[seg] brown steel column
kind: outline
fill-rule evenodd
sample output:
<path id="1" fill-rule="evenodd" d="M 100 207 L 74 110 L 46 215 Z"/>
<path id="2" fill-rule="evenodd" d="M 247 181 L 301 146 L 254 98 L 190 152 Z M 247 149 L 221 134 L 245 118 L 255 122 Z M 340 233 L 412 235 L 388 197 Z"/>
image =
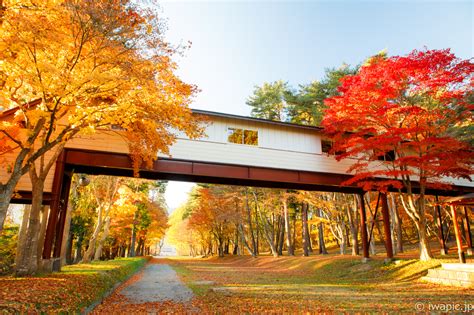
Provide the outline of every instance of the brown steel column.
<path id="1" fill-rule="evenodd" d="M 456 239 L 457 246 L 459 257 L 461 263 L 466 263 L 465 255 L 462 248 L 462 244 L 461 233 L 458 225 L 457 214 L 455 207 L 456 206 L 451 205 L 450 208 L 451 208 L 453 223 Z"/>
<path id="2" fill-rule="evenodd" d="M 386 193 L 381 193 L 382 211 L 383 222 L 384 230 L 385 238 L 384 236 L 386 250 L 387 258 L 392 260 L 393 256 L 393 251 L 391 233 L 390 220 L 388 202 Z"/>
<path id="3" fill-rule="evenodd" d="M 439 226 L 439 230 L 441 243 L 441 247 L 440 254 L 443 255 L 447 255 L 448 251 L 448 249 L 446 245 L 443 227 L 442 222 L 441 210 L 441 206 L 439 204 L 439 200 L 437 195 L 435 196 L 436 200 L 437 222 Z"/>
<path id="4" fill-rule="evenodd" d="M 366 222 L 367 222 L 365 206 L 364 198 L 364 194 L 359 194 L 359 202 L 360 220 L 361 234 L 361 238 L 363 253 L 363 258 L 368 260 L 369 256 L 369 247 L 368 240 L 367 227 Z"/>
<path id="5" fill-rule="evenodd" d="M 56 226 L 58 218 L 60 197 L 62 185 L 64 174 L 65 158 L 65 154 L 64 150 L 59 156 L 56 163 L 53 182 L 51 195 L 50 210 L 45 237 L 44 245 L 43 250 L 43 259 L 50 259 L 54 241 Z"/>
<path id="6" fill-rule="evenodd" d="M 463 208 L 464 212 L 464 222 L 465 234 L 467 245 L 467 251 L 468 255 L 472 255 L 473 250 L 472 241 L 472 237 L 470 229 L 470 226 L 468 209 L 465 205 Z"/>
<path id="7" fill-rule="evenodd" d="M 58 221 L 56 227 L 53 255 L 54 258 L 57 258 L 61 256 L 61 247 L 64 231 L 65 221 L 69 196 L 70 189 L 72 178 L 72 174 L 70 175 L 64 174 L 60 197 L 59 199 L 58 216 Z"/>

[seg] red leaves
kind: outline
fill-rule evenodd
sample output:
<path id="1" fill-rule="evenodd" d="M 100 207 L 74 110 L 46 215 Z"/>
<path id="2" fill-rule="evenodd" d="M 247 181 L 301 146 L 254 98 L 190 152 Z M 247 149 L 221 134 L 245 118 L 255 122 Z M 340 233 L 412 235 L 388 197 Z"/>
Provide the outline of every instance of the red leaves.
<path id="1" fill-rule="evenodd" d="M 327 110 L 322 123 L 327 133 L 335 140 L 334 151 L 345 151 L 338 159 L 350 157 L 355 158 L 359 161 L 350 169 L 357 174 L 349 183 L 358 183 L 365 188 L 380 186 L 380 182 L 369 184 L 376 176 L 390 178 L 382 187 L 389 185 L 397 188 L 400 181 L 390 179 L 420 180 L 424 183 L 441 181 L 441 176 L 468 177 L 472 172 L 473 149 L 468 144 L 457 139 L 452 134 L 452 130 L 472 120 L 472 114 L 469 110 L 468 94 L 473 92 L 474 64 L 469 60 L 459 60 L 448 49 L 414 51 L 406 56 L 386 57 L 382 55 L 375 56 L 362 66 L 356 75 L 346 77 L 341 80 L 340 95 L 326 100 Z M 396 159 L 390 163 L 383 163 L 376 161 L 391 151 L 396 152 Z"/>

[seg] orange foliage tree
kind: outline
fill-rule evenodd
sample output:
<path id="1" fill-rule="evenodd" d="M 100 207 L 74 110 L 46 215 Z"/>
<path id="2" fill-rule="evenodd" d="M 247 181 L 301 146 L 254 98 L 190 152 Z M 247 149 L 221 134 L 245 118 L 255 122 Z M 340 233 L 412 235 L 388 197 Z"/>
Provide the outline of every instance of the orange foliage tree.
<path id="1" fill-rule="evenodd" d="M 334 151 L 342 153 L 336 157 L 340 159 L 351 157 L 357 161 L 350 169 L 356 175 L 346 183 L 356 183 L 367 190 L 374 189 L 385 191 L 390 187 L 406 191 L 402 199 L 405 210 L 417 227 L 420 243 L 420 259 L 425 260 L 432 258 L 427 236 L 425 209 L 425 195 L 428 187 L 445 187 L 449 182 L 448 176 L 469 179 L 472 173 L 473 149 L 468 143 L 456 137 L 453 131 L 461 124 L 472 124 L 472 104 L 466 100 L 473 93 L 474 79 L 474 65 L 471 60 L 462 60 L 456 57 L 448 50 L 416 50 L 405 56 L 386 57 L 382 53 L 370 59 L 360 68 L 357 74 L 344 77 L 339 91 L 340 95 L 325 100 L 328 107 L 322 123 L 325 129 L 335 140 Z M 419 189 L 415 191 L 414 181 Z"/>
<path id="2" fill-rule="evenodd" d="M 142 8 L 133 1 L 122 1 L 52 0 L 46 1 L 4 0 L 0 31 L 0 106 L 3 110 L 16 108 L 0 114 L 0 155 L 2 159 L 2 176 L 0 184 L 0 230 L 3 224 L 7 208 L 15 187 L 21 176 L 29 171 L 34 185 L 41 185 L 65 142 L 81 132 L 93 132 L 96 128 L 117 125 L 124 129 L 136 170 L 144 160 L 148 165 L 156 158 L 158 150 L 165 153 L 176 137 L 171 130 L 179 130 L 191 137 L 198 136 L 201 131 L 187 106 L 196 90 L 194 86 L 182 82 L 174 73 L 176 66 L 171 57 L 178 51 L 162 39 L 162 21 L 148 8 Z M 41 188 L 32 202 L 37 205 L 41 204 Z M 45 152 L 55 152 L 49 157 L 45 157 Z M 32 234 L 37 233 L 33 224 Z M 33 170 L 36 161 L 40 161 Z"/>
<path id="3" fill-rule="evenodd" d="M 124 184 L 118 189 L 119 196 L 112 209 L 109 238 L 113 241 L 113 246 L 109 246 L 113 252 L 113 256 L 123 256 L 128 248 L 128 256 L 143 255 L 149 251 L 150 246 L 157 243 L 164 237 L 168 224 L 167 212 L 164 204 L 157 201 L 149 199 L 149 195 L 152 184 L 148 181 L 136 180 Z"/>
<path id="4" fill-rule="evenodd" d="M 225 245 L 235 228 L 239 214 L 237 213 L 232 195 L 227 190 L 228 186 L 210 186 L 200 186 L 195 189 L 192 194 L 192 203 L 189 209 L 190 213 L 188 226 L 192 229 L 198 232 L 201 237 L 203 247 L 207 247 L 208 255 L 212 250 L 212 244 L 214 241 L 217 245 L 218 256 L 224 257 Z"/>

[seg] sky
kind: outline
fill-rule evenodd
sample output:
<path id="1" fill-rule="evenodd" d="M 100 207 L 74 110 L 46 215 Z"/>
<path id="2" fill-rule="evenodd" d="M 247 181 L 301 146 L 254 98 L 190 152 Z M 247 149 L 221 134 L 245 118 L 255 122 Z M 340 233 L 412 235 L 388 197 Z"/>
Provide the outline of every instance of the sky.
<path id="1" fill-rule="evenodd" d="M 159 13 L 167 22 L 166 39 L 174 45 L 191 41 L 192 47 L 184 52 L 184 56 L 176 58 L 179 66 L 178 74 L 185 82 L 197 85 L 201 91 L 191 104 L 192 108 L 249 116 L 250 110 L 245 103 L 255 86 L 278 80 L 288 81 L 293 87 L 321 79 L 326 68 L 337 67 L 345 63 L 356 65 L 362 62 L 368 57 L 386 48 L 389 55 L 404 55 L 415 49 L 422 49 L 426 46 L 430 49 L 450 48 L 458 57 L 465 59 L 473 57 L 474 47 L 473 1 L 336 1 L 242 1 L 189 1 L 169 0 L 160 3 Z M 168 203 L 172 209 L 185 199 L 191 185 L 182 183 L 170 183 L 167 193 Z"/>

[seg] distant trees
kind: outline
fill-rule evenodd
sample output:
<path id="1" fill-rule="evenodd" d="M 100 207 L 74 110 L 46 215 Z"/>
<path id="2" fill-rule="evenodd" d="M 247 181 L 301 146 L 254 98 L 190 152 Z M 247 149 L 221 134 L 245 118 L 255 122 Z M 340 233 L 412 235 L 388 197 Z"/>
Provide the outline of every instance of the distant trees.
<path id="1" fill-rule="evenodd" d="M 271 83 L 265 83 L 260 87 L 256 86 L 254 90 L 253 95 L 249 97 L 246 103 L 251 107 L 251 115 L 259 118 L 278 121 L 284 121 L 286 118 L 287 107 L 286 102 L 286 94 L 288 93 L 289 89 L 288 83 L 279 80 Z"/>
<path id="2" fill-rule="evenodd" d="M 330 200 L 325 200 L 327 195 L 320 193 L 249 187 L 241 187 L 217 185 L 199 185 L 192 191 L 186 204 L 174 212 L 170 219 L 169 242 L 177 246 L 181 254 L 198 255 L 232 255 L 248 254 L 255 257 L 261 254 L 270 254 L 276 257 L 286 254 L 292 256 L 301 250 L 302 254 L 308 257 L 317 245 L 325 249 L 321 253 L 326 254 L 326 243 L 331 245 L 338 244 L 346 248 L 353 246 L 358 247 L 357 227 L 354 233 L 349 233 L 350 228 L 359 223 L 352 213 L 349 217 L 348 212 L 357 209 L 353 196 L 337 193 L 330 195 L 340 203 L 336 206 L 332 205 Z M 355 232 L 355 240 L 349 241 Z M 326 228 L 320 224 L 325 222 Z M 358 254 L 357 249 L 353 254 Z"/>
<path id="3" fill-rule="evenodd" d="M 325 74 L 322 80 L 300 85 L 297 90 L 290 87 L 288 83 L 281 80 L 269 83 L 265 82 L 260 86 L 256 86 L 252 94 L 247 100 L 247 105 L 251 107 L 251 115 L 254 117 L 278 121 L 285 121 L 299 124 L 308 125 L 319 126 L 321 122 L 326 106 L 324 102 L 326 98 L 339 94 L 337 90 L 340 84 L 340 79 L 345 76 L 356 73 L 358 67 L 352 67 L 344 63 L 340 68 L 330 68 L 325 70 Z"/>
<path id="4" fill-rule="evenodd" d="M 142 255 L 149 254 L 151 246 L 161 241 L 164 237 L 165 232 L 168 227 L 166 205 L 162 202 L 163 198 L 157 198 L 150 200 L 149 195 L 157 196 L 163 193 L 161 188 L 164 184 L 160 182 L 154 183 L 144 180 L 120 178 L 107 176 L 89 176 L 91 184 L 79 187 L 73 202 L 71 229 L 68 234 L 69 244 L 65 253 L 69 263 L 76 262 L 87 262 L 98 259 Z"/>

